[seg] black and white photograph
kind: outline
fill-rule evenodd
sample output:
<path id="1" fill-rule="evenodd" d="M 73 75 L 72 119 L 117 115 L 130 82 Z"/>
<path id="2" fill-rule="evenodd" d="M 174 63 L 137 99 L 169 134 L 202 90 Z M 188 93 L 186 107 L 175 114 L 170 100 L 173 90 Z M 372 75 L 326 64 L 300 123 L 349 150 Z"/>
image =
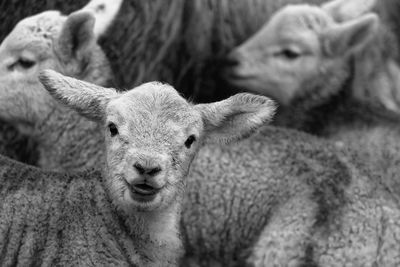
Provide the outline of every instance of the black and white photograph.
<path id="1" fill-rule="evenodd" d="M 143 267 L 400 267 L 400 0 L 0 0 L 0 267 L 104 266 Z"/>

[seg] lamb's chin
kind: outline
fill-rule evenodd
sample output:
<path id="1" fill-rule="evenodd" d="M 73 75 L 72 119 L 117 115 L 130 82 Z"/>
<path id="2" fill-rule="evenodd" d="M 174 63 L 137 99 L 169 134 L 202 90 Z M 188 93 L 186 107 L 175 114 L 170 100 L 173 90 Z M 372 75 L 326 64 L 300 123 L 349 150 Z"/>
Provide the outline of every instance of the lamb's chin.
<path id="1" fill-rule="evenodd" d="M 150 211 L 155 210 L 161 206 L 162 199 L 161 192 L 158 192 L 154 194 L 148 195 L 139 194 L 129 189 L 126 189 L 123 198 L 124 203 L 125 201 L 125 206 L 128 210 L 137 211 Z"/>

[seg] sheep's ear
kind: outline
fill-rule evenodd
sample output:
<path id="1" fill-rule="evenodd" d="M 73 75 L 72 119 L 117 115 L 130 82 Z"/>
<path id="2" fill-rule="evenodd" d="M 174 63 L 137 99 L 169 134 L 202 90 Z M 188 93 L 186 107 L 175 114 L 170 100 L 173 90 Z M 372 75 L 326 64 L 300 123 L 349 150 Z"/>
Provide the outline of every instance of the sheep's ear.
<path id="1" fill-rule="evenodd" d="M 64 62 L 68 62 L 74 59 L 78 60 L 82 60 L 90 49 L 94 44 L 96 40 L 94 36 L 93 29 L 94 29 L 95 19 L 92 13 L 87 11 L 78 11 L 69 15 L 63 26 L 59 37 L 55 47 L 56 52 Z"/>
<path id="2" fill-rule="evenodd" d="M 372 12 L 376 4 L 376 0 L 334 0 L 329 2 L 322 5 L 321 7 L 329 14 L 338 22 L 342 22 L 357 18 L 367 13 Z"/>
<path id="3" fill-rule="evenodd" d="M 123 0 L 91 0 L 86 6 L 81 9 L 83 11 L 87 11 L 92 12 L 96 20 L 94 27 L 94 35 L 96 39 L 97 39 L 104 34 L 112 23 L 119 11 L 122 4 Z"/>
<path id="4" fill-rule="evenodd" d="M 65 105 L 77 111 L 84 116 L 95 121 L 100 121 L 104 118 L 106 106 L 110 99 L 119 94 L 113 89 L 100 87 L 90 83 L 85 82 L 69 77 L 64 76 L 52 70 L 44 70 L 39 75 L 39 79 L 49 93 L 56 99 Z"/>
<path id="5" fill-rule="evenodd" d="M 273 116 L 276 108 L 274 102 L 267 97 L 244 93 L 233 96 L 223 101 L 213 103 L 196 105 L 195 108 L 201 113 L 205 128 L 206 142 L 212 142 L 227 143 L 239 140 L 248 136 L 254 132 L 259 128 L 269 122 Z"/>
<path id="6" fill-rule="evenodd" d="M 342 23 L 332 26 L 327 29 L 321 34 L 321 38 L 323 46 L 323 52 L 328 56 L 342 56 L 350 53 L 357 49 L 362 48 L 369 41 L 376 31 L 378 27 L 378 19 L 377 15 L 373 14 L 368 14 L 356 19 Z"/>

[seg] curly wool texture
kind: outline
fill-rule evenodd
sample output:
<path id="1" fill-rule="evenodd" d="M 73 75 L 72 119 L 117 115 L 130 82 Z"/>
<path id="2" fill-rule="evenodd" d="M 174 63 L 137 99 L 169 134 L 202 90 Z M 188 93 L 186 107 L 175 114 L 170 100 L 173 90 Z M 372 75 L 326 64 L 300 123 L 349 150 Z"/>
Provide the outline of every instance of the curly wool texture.
<path id="1" fill-rule="evenodd" d="M 201 149 L 187 179 L 188 193 L 183 211 L 182 228 L 187 244 L 188 258 L 204 266 L 217 262 L 223 266 L 242 266 L 245 261 L 261 266 L 273 263 L 285 266 L 290 262 L 300 267 L 312 263 L 318 266 L 342 265 L 351 263 L 355 267 L 374 263 L 384 266 L 397 266 L 399 256 L 400 244 L 395 237 L 400 234 L 400 210 L 394 196 L 383 186 L 364 162 L 359 162 L 352 152 L 339 150 L 319 139 L 294 131 L 272 127 L 267 127 L 262 133 L 234 146 L 226 147 L 206 146 Z M 129 235 L 123 221 L 110 204 L 99 173 L 91 171 L 77 175 L 57 174 L 37 169 L 0 157 L 0 262 L 2 266 L 18 264 L 75 266 L 79 264 L 86 265 L 129 266 L 140 263 L 134 253 L 138 239 Z"/>
<path id="2" fill-rule="evenodd" d="M 334 225 L 327 222 L 324 218 L 333 218 L 334 222 L 338 221 L 342 218 L 339 212 L 329 217 L 330 211 L 338 207 L 349 207 L 340 201 L 342 198 L 341 192 L 344 190 L 339 190 L 334 186 L 342 187 L 349 190 L 349 197 L 361 195 L 360 199 L 357 203 L 363 208 L 359 210 L 367 210 L 366 214 L 374 219 L 372 223 L 380 229 L 392 227 L 393 223 L 391 219 L 387 222 L 385 218 L 392 218 L 390 213 L 396 213 L 396 208 L 393 208 L 391 197 L 383 193 L 377 183 L 365 177 L 362 179 L 355 179 L 346 186 L 346 181 L 349 176 L 346 173 L 346 167 L 344 167 L 333 158 L 329 157 L 323 157 L 316 163 L 312 158 L 320 155 L 318 151 L 313 151 L 315 144 L 302 143 L 301 141 L 294 147 L 289 140 L 284 149 L 286 152 L 279 156 L 282 148 L 261 147 L 260 143 L 268 142 L 263 139 L 253 144 L 243 143 L 254 150 L 254 154 L 247 155 L 245 147 L 236 148 L 231 152 L 217 153 L 219 149 L 214 150 L 211 148 L 203 152 L 206 156 L 200 156 L 199 163 L 194 162 L 195 166 L 198 164 L 197 170 L 193 170 L 193 178 L 188 178 L 189 180 L 194 179 L 199 187 L 189 185 L 191 203 L 198 203 L 198 206 L 188 210 L 188 215 L 183 215 L 191 219 L 184 219 L 189 222 L 191 220 L 194 222 L 193 227 L 186 223 L 188 228 L 187 233 L 191 240 L 193 249 L 191 252 L 194 255 L 208 255 L 212 258 L 221 258 L 226 262 L 244 259 L 238 255 L 247 254 L 244 248 L 248 246 L 242 242 L 254 243 L 262 230 L 260 226 L 263 222 L 272 227 L 270 228 L 266 227 L 263 233 L 268 240 L 268 233 L 274 232 L 280 229 L 282 222 L 279 218 L 291 218 L 290 213 L 295 217 L 291 210 L 302 211 L 304 206 L 296 206 L 296 203 L 301 203 L 307 207 L 312 207 L 304 209 L 308 213 L 298 218 L 305 218 L 307 228 L 305 238 L 299 240 L 309 240 L 309 233 L 314 233 L 310 236 L 317 236 L 319 232 L 325 232 L 318 228 L 309 227 L 313 221 L 323 222 L 319 225 Z M 249 182 L 246 193 L 249 198 L 254 197 L 254 200 L 244 199 L 240 198 L 241 193 L 236 197 L 236 189 L 228 190 L 229 186 L 236 188 L 230 176 L 239 174 L 241 172 L 240 180 L 234 180 L 241 185 L 247 180 L 257 180 L 260 173 L 266 177 L 270 174 L 277 176 L 264 185 L 266 189 L 271 188 L 271 198 L 266 198 L 258 199 L 254 189 L 257 188 L 262 188 L 258 183 L 253 186 Z M 311 242 L 306 246 L 301 246 L 300 256 L 301 260 L 307 263 L 315 261 L 323 255 L 330 255 L 329 250 L 324 254 L 318 254 L 320 250 L 323 250 L 323 245 L 317 246 L 319 242 Z M 304 181 L 305 177 L 310 173 L 312 169 L 319 171 L 311 180 L 311 184 L 319 177 L 323 177 L 324 172 L 327 162 L 331 162 L 330 159 L 335 162 L 334 166 L 327 177 L 324 183 L 314 183 L 322 186 L 315 186 L 310 189 Z M 380 237 L 386 237 L 384 232 L 375 234 L 371 229 L 371 234 L 367 236 L 374 240 L 367 244 L 373 244 L 371 251 L 375 251 L 365 260 L 371 260 L 378 250 L 374 244 L 379 244 L 376 240 Z M 343 250 L 338 249 L 334 262 L 346 261 L 357 249 L 347 251 Z M 281 144 L 287 135 L 284 130 L 279 134 L 280 130 L 275 130 L 270 132 L 270 136 L 274 136 L 274 131 L 277 131 L 277 137 L 270 139 L 273 144 Z M 356 225 L 354 229 L 367 229 L 368 226 L 361 226 L 344 221 L 340 224 L 345 226 L 343 232 L 348 233 L 345 231 L 353 232 L 349 225 Z M 285 202 L 286 205 L 279 203 L 281 205 L 276 204 L 282 186 L 287 195 L 282 196 L 284 200 L 291 199 L 292 201 Z M 208 191 L 211 195 L 212 190 L 217 190 L 211 196 L 224 196 L 218 198 L 215 203 L 215 207 L 210 207 L 213 203 L 203 196 L 207 196 Z M 292 184 L 292 180 L 284 180 L 285 177 L 292 178 L 299 177 L 303 178 L 301 185 L 297 187 Z M 351 186 L 355 181 L 366 181 L 361 191 L 358 191 Z M 252 168 L 256 178 L 251 179 L 245 176 L 244 167 Z M 268 152 L 268 156 L 263 163 L 251 163 L 260 158 L 259 153 L 261 149 L 264 154 Z M 382 196 L 383 201 L 373 200 L 369 201 L 364 204 L 359 203 L 369 197 L 373 198 L 375 195 Z M 376 207 L 385 206 L 384 212 L 380 213 L 371 211 L 371 207 Z M 209 155 L 217 156 L 223 160 L 216 163 L 215 160 L 205 160 Z M 297 152 L 309 147 L 313 152 L 303 154 L 297 154 Z M 207 179 L 211 179 L 210 186 L 205 189 L 199 189 L 201 185 L 206 184 Z M 290 161 L 292 157 L 306 163 L 303 165 L 296 165 L 294 161 Z M 279 232 L 281 238 L 277 240 L 289 240 L 285 233 Z M 391 257 L 385 258 L 382 251 L 379 258 L 381 262 Z M 243 208 L 236 208 L 243 205 L 243 203 L 249 203 L 251 207 Z M 362 238 L 352 236 L 350 241 L 358 241 Z M 337 179 L 343 174 L 344 182 L 338 182 Z M 299 189 L 304 195 L 299 194 L 294 194 L 295 189 Z M 280 180 L 286 181 L 284 183 L 274 187 Z M 209 211 L 214 209 L 223 211 L 215 213 Z M 259 250 L 261 254 L 266 249 L 261 246 Z M 270 238 L 267 243 L 274 247 L 273 243 Z M 315 202 L 310 201 L 309 198 L 312 198 L 315 194 Z M 319 209 L 315 208 L 317 200 L 320 200 L 318 205 Z M 315 255 L 309 252 L 315 247 Z M 384 225 L 377 223 L 383 218 Z M 244 227 L 236 228 L 237 225 L 246 225 Z M 236 225 L 231 223 L 233 221 L 240 222 Z M 220 243 L 220 240 L 224 240 L 229 243 Z M 221 183 L 221 177 L 224 178 L 225 183 Z M 199 218 L 210 218 L 212 219 L 199 220 Z M 336 256 L 342 255 L 342 251 L 347 257 Z M 226 153 L 231 153 L 233 156 L 226 156 Z M 302 141 L 302 137 L 297 136 L 295 137 Z M 390 210 L 389 215 L 385 215 L 387 210 Z M 270 168 L 269 172 L 263 169 L 263 168 Z M 324 198 L 325 195 L 333 197 L 331 198 Z M 394 247 L 398 249 L 397 244 L 394 242 Z M 328 193 L 330 194 L 317 194 L 320 192 Z M 376 191 L 371 188 L 379 187 Z M 308 136 L 304 135 L 304 139 L 308 139 Z M 321 239 L 323 243 L 328 239 Z M 264 242 L 256 242 L 262 245 Z M 313 195 L 308 191 L 315 192 Z M 355 243 L 360 245 L 361 241 Z M 199 176 L 194 176 L 197 172 Z M 211 174 L 212 178 L 207 178 Z M 319 146 L 325 146 L 324 143 Z M 362 194 L 367 192 L 366 196 Z M 294 231 L 288 231 L 289 234 Z M 206 169 L 208 173 L 204 173 Z M 333 234 L 341 232 L 333 232 Z M 344 238 L 342 240 L 349 241 Z"/>
<path id="3" fill-rule="evenodd" d="M 120 13 L 101 43 L 111 62 L 118 87 L 130 88 L 143 82 L 153 80 L 162 80 L 171 84 L 186 96 L 190 96 L 198 101 L 205 102 L 224 98 L 232 94 L 233 90 L 220 79 L 219 68 L 226 53 L 252 35 L 268 20 L 272 13 L 287 4 L 304 2 L 318 4 L 326 0 L 240 0 L 228 1 L 213 0 L 191 1 L 177 0 L 173 1 L 153 0 L 155 1 L 125 0 Z M 87 1 L 82 0 L 76 1 L 36 1 L 30 0 L 14 2 L 4 1 L 0 5 L 0 9 L 8 12 L 0 12 L 0 40 L 4 38 L 19 20 L 47 9 L 58 9 L 67 14 L 85 5 Z M 378 11 L 398 37 L 397 17 L 398 3 L 394 0 L 379 1 Z M 0 147 L 4 146 L 9 155 L 26 162 L 34 162 L 35 156 L 29 149 L 13 151 L 7 144 L 12 140 L 0 138 Z M 384 43 L 390 46 L 390 41 Z M 14 130 L 11 135 L 16 135 Z"/>
<path id="4" fill-rule="evenodd" d="M 108 198 L 99 172 L 93 171 L 70 175 L 47 172 L 15 162 L 0 155 L 0 266 L 7 266 L 140 266 L 140 257 L 135 253 L 139 238 L 131 236 L 122 218 L 117 213 Z"/>
<path id="5" fill-rule="evenodd" d="M 286 110 L 282 108 L 282 113 L 278 114 L 277 125 L 293 128 L 330 139 L 344 146 L 350 146 L 358 152 L 360 157 L 373 166 L 376 172 L 380 173 L 381 180 L 396 195 L 400 195 L 400 181 L 397 176 L 400 149 L 398 145 L 400 137 L 399 117 L 400 97 L 399 89 L 400 83 L 397 77 L 400 72 L 398 64 L 394 61 L 398 56 L 398 49 L 395 37 L 385 24 L 380 23 L 379 29 L 365 47 L 353 55 L 351 59 L 347 61 L 345 66 L 329 68 L 318 76 L 305 77 L 305 81 L 297 96 Z M 385 104 L 389 99 L 393 105 L 392 110 Z M 377 6 L 376 11 L 383 12 L 382 6 Z"/>
<path id="6" fill-rule="evenodd" d="M 351 264 L 353 266 L 367 266 L 375 261 L 384 266 L 393 266 L 397 264 L 394 255 L 398 254 L 400 243 L 390 235 L 400 233 L 400 225 L 397 220 L 400 215 L 397 199 L 389 190 L 380 184 L 379 179 L 365 162 L 361 162 L 353 152 L 340 150 L 326 142 L 298 132 L 274 127 L 267 127 L 260 134 L 233 146 L 225 147 L 206 146 L 202 148 L 193 163 L 187 182 L 188 197 L 184 206 L 182 225 L 187 244 L 187 257 L 203 266 L 208 266 L 217 262 L 222 266 L 242 266 L 245 261 L 261 266 L 287 266 L 289 262 L 297 266 L 309 266 L 313 263 L 317 266 L 326 266 Z M 387 229 L 387 232 L 377 232 L 376 229 Z"/>
<path id="7" fill-rule="evenodd" d="M 374 171 L 379 173 L 379 178 L 397 197 L 400 193 L 400 181 L 398 178 L 399 148 L 400 128 L 399 126 L 400 120 L 397 112 L 389 111 L 377 105 L 373 105 L 362 103 L 350 95 L 351 92 L 347 86 L 344 86 L 343 90 L 339 91 L 336 95 L 332 96 L 319 105 L 310 109 L 305 110 L 301 107 L 285 111 L 278 120 L 278 124 L 297 129 L 329 139 L 344 147 L 349 147 L 357 152 L 359 157 L 369 164 Z M 293 113 L 299 114 L 295 119 L 291 117 Z"/>
<path id="8" fill-rule="evenodd" d="M 214 0 L 192 1 L 177 0 L 172 2 L 159 0 L 155 1 L 125 0 L 120 13 L 105 37 L 101 40 L 101 44 L 112 64 L 112 68 L 116 76 L 115 83 L 121 88 L 129 88 L 147 81 L 156 80 L 166 81 L 185 94 L 201 101 L 206 101 L 223 98 L 233 93 L 224 85 L 220 85 L 218 65 L 222 56 L 233 47 L 247 38 L 259 28 L 274 11 L 286 4 L 303 2 L 306 0 L 282 0 L 278 1 L 262 0 L 243 1 L 245 0 L 225 1 Z M 24 18 L 48 9 L 55 9 L 67 14 L 84 6 L 88 1 L 30 1 L 6 2 L 0 3 L 0 10 L 8 12 L 0 12 L 0 18 L 3 22 L 0 26 L 0 41 L 10 32 L 17 22 Z M 0 132 L 5 132 L 4 136 L 0 137 L 0 152 L 11 157 L 27 163 L 36 164 L 37 154 L 35 142 L 17 134 L 16 130 L 3 122 L 0 126 Z M 323 0 L 309 0 L 308 2 L 320 2 Z"/>
<path id="9" fill-rule="evenodd" d="M 83 6 L 86 1 L 66 1 L 36 1 L 31 0 L 27 1 L 19 1 L 15 2 L 11 1 L 10 2 L 4 1 L 0 3 L 0 19 L 2 22 L 0 26 L 0 40 L 2 41 L 17 23 L 22 19 L 49 9 L 63 10 L 65 12 L 71 12 Z M 36 164 L 37 153 L 35 142 L 18 133 L 15 128 L 4 122 L 0 122 L 0 153 L 21 161 L 32 164 Z"/>

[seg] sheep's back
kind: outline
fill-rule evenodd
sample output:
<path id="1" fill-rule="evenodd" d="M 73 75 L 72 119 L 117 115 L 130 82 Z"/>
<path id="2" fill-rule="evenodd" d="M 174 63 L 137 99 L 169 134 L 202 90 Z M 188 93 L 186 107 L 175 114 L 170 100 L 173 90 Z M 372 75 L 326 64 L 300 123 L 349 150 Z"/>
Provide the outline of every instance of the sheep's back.
<path id="1" fill-rule="evenodd" d="M 203 255 L 216 259 L 224 259 L 227 263 L 234 257 L 238 260 L 246 255 L 246 250 L 250 248 L 259 237 L 264 228 L 283 204 L 293 197 L 298 197 L 314 208 L 312 216 L 318 219 L 327 210 L 333 214 L 339 211 L 345 203 L 345 191 L 352 178 L 349 168 L 329 143 L 299 132 L 275 127 L 267 127 L 262 133 L 240 143 L 229 147 L 207 146 L 201 149 L 193 163 L 188 179 L 187 200 L 183 215 L 183 224 L 188 244 L 188 254 Z M 343 196 L 343 201 L 335 200 Z"/>
<path id="2" fill-rule="evenodd" d="M 52 266 L 56 265 L 69 266 L 83 265 L 88 266 L 131 266 L 138 260 L 135 255 L 131 237 L 125 234 L 124 229 L 107 198 L 98 172 L 90 171 L 71 175 L 46 172 L 0 157 L 0 266 L 24 265 L 37 266 Z"/>
<path id="3" fill-rule="evenodd" d="M 267 127 L 259 134 L 230 147 L 204 146 L 194 161 L 188 179 L 188 195 L 183 212 L 183 227 L 187 240 L 188 257 L 200 260 L 205 267 L 210 265 L 201 261 L 213 259 L 230 266 L 239 266 L 254 249 L 259 240 L 270 235 L 272 230 L 283 231 L 286 237 L 275 241 L 273 250 L 279 251 L 279 242 L 287 242 L 292 229 L 302 229 L 308 238 L 301 241 L 302 250 L 311 262 L 319 262 L 325 254 L 334 253 L 336 258 L 349 247 L 340 250 L 331 245 L 342 242 L 361 244 L 363 234 L 368 235 L 368 248 L 375 247 L 377 235 L 371 234 L 371 226 L 387 227 L 381 221 L 380 209 L 390 211 L 393 219 L 400 217 L 400 212 L 396 198 L 380 185 L 379 177 L 355 152 L 318 138 L 292 130 L 275 127 Z M 393 248 L 390 253 L 400 246 L 395 240 L 389 239 L 384 244 Z M 355 249 L 350 258 L 356 255 L 364 258 L 363 251 Z M 388 225 L 392 232 L 400 231 L 400 227 L 393 224 Z M 277 221 L 287 221 L 288 225 L 276 225 Z M 359 232 L 351 233 L 351 228 L 357 228 Z M 269 249 L 261 247 L 262 254 Z M 366 217 L 371 223 L 365 226 Z M 308 255 L 310 249 L 316 253 Z"/>

